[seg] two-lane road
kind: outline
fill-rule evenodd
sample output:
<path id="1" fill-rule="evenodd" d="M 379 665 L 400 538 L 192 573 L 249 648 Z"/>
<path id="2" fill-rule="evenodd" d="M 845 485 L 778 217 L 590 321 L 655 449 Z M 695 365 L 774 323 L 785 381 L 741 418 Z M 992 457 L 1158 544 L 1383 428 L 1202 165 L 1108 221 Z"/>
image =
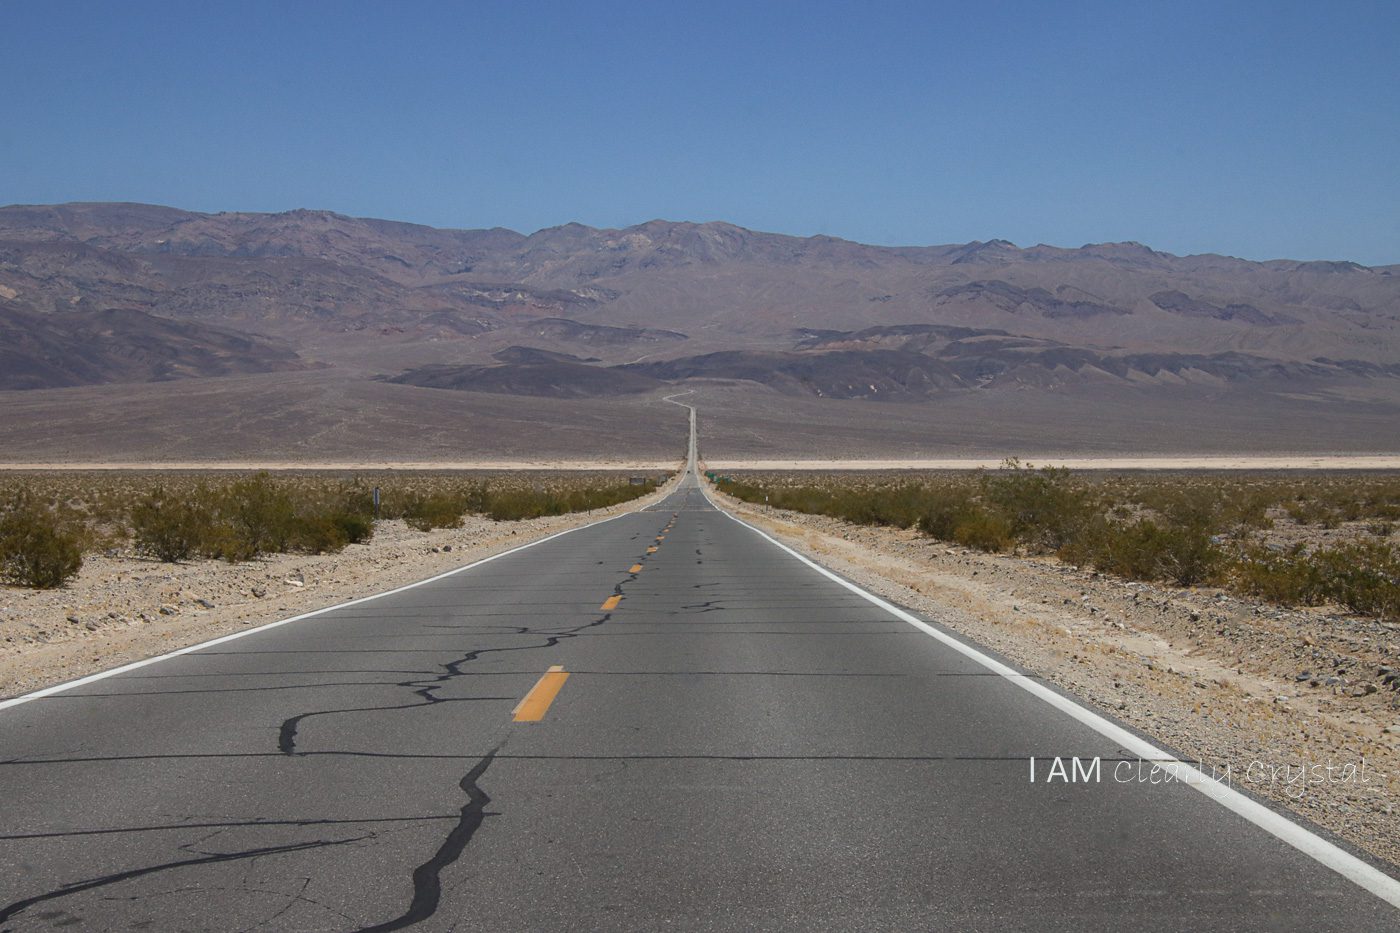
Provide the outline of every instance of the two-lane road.
<path id="1" fill-rule="evenodd" d="M 1122 928 L 1355 931 L 1397 929 L 1400 913 L 1357 881 L 1185 784 L 1140 783 L 1045 784 L 1028 781 L 1028 757 L 1136 758 L 1135 751 L 818 570 L 710 505 L 692 474 L 661 504 L 562 535 L 425 584 L 262 631 L 0 710 L 0 929 L 373 930 L 1090 930 Z"/>

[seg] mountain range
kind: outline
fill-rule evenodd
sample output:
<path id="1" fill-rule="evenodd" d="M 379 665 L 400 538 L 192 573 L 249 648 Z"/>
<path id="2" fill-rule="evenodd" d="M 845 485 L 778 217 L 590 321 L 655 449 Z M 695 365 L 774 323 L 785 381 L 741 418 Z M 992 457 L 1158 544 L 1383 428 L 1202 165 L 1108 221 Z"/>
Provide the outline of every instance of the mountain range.
<path id="1" fill-rule="evenodd" d="M 140 204 L 91 203 L 0 208 L 0 401 L 25 412 L 68 411 L 81 386 L 146 400 L 145 417 L 180 422 L 190 380 L 227 391 L 198 393 L 228 419 L 254 396 L 264 414 L 299 385 L 376 399 L 377 415 L 432 430 L 425 456 L 456 449 L 437 420 L 443 410 L 512 411 L 572 423 L 608 410 L 651 411 L 660 396 L 686 390 L 724 402 L 715 434 L 772 454 L 806 445 L 802 424 L 820 425 L 837 446 L 857 437 L 890 453 L 929 446 L 921 422 L 948 436 L 940 411 L 995 417 L 1034 406 L 1072 421 L 1103 411 L 1152 413 L 1145 424 L 1123 414 L 1109 446 L 1160 443 L 1164 423 L 1185 447 L 1229 424 L 1293 425 L 1287 436 L 1244 431 L 1241 448 L 1314 449 L 1354 437 L 1353 449 L 1394 450 L 1400 438 L 1400 266 L 1368 267 L 1345 261 L 1250 261 L 1218 255 L 1177 256 L 1134 243 L 1018 247 L 1004 240 L 926 247 L 881 247 L 822 236 L 805 238 L 751 231 L 730 224 L 653 221 L 616 231 L 569 224 L 526 235 L 503 229 L 451 230 L 316 211 L 205 214 Z M 56 455 L 51 418 L 14 423 L 19 458 Z M 347 438 L 365 413 L 309 412 L 312 433 Z M 93 456 L 139 453 L 119 437 L 121 418 L 108 432 L 96 431 L 80 445 Z M 799 423 L 768 416 L 784 410 L 804 412 Z M 1057 435 L 1052 414 L 1041 447 Z M 895 424 L 883 438 L 870 424 Z M 764 429 L 739 424 L 762 415 Z"/>

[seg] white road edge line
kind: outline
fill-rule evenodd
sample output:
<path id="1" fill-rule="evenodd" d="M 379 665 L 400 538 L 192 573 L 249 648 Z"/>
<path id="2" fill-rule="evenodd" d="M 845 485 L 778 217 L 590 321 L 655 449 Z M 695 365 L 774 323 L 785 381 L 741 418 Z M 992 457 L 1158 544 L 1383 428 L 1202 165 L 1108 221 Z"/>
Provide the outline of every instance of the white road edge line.
<path id="1" fill-rule="evenodd" d="M 0 701 L 0 711 L 147 666 L 288 624 L 409 590 L 452 576 L 573 532 L 596 526 L 630 514 L 637 514 L 638 509 L 624 512 L 561 531 L 419 581 L 378 593 L 304 613 L 219 637 L 70 681 L 51 686 L 16 697 Z"/>
<path id="2" fill-rule="evenodd" d="M 1145 760 L 1257 826 L 1395 907 L 1400 909 L 1400 882 L 1300 825 L 1209 776 L 1197 768 L 1174 757 L 1096 713 L 939 630 L 920 619 L 843 578 L 714 503 L 701 484 L 702 494 L 718 511 L 762 537 L 826 577 L 973 660 Z"/>

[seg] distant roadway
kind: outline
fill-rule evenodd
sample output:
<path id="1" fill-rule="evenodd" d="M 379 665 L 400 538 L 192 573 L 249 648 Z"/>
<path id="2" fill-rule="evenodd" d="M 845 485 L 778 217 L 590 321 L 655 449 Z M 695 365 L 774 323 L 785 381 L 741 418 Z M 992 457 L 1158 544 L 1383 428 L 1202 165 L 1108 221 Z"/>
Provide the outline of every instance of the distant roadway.
<path id="1" fill-rule="evenodd" d="M 679 487 L 659 504 L 540 541 L 427 582 L 0 705 L 0 930 L 1037 930 L 1400 930 L 1400 883 L 1312 829 L 1231 790 L 1164 780 L 1199 774 L 1132 733 L 920 618 L 868 596 L 712 506 L 697 480 L 693 452 Z M 1099 758 L 1099 781 L 1047 782 L 1055 757 L 1077 777 Z"/>

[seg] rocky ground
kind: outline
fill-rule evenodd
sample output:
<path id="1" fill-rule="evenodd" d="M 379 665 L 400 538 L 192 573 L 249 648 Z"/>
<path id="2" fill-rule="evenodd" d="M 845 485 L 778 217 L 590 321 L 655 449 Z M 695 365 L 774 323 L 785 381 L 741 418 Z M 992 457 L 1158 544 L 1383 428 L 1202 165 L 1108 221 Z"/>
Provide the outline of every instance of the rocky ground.
<path id="1" fill-rule="evenodd" d="M 716 495 L 717 500 L 792 547 L 866 587 L 988 647 L 1189 758 L 1230 776 L 1232 783 L 1305 816 L 1361 849 L 1400 866 L 1400 625 L 1323 610 L 1289 610 L 1237 599 L 1217 590 L 1178 588 L 1117 580 L 1045 559 L 986 554 L 939 542 L 907 530 L 860 526 L 825 517 L 783 511 Z"/>
<path id="2" fill-rule="evenodd" d="M 326 555 L 283 554 L 237 565 L 209 559 L 169 565 L 123 551 L 88 556 L 78 577 L 62 589 L 42 591 L 0 586 L 0 698 L 13 696 L 258 625 L 417 581 L 545 536 L 614 514 L 644 507 L 669 493 L 670 484 L 646 497 L 602 510 L 507 523 L 469 516 L 461 528 L 419 532 L 398 521 L 380 521 L 370 542 Z"/>

